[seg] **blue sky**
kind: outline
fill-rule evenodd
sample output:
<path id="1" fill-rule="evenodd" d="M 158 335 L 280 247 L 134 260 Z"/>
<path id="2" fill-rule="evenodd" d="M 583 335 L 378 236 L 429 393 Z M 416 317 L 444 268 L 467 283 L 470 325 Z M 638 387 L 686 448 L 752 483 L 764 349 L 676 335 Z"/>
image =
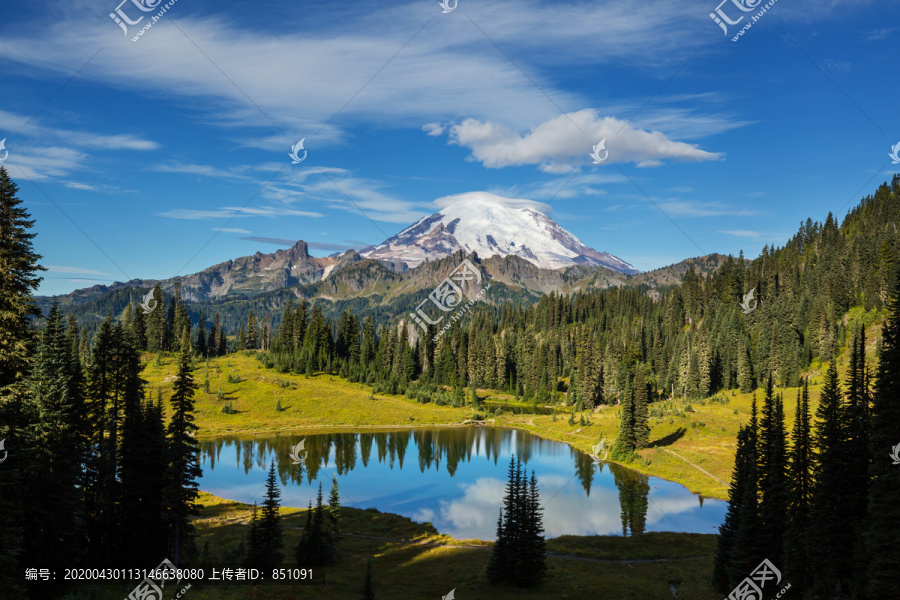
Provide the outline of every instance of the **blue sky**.
<path id="1" fill-rule="evenodd" d="M 446 15 L 436 0 L 408 2 L 269 2 L 178 0 L 134 43 L 131 38 L 166 4 L 158 0 L 76 0 L 8 4 L 0 28 L 0 134 L 10 155 L 3 161 L 37 223 L 36 248 L 49 268 L 39 293 L 58 294 L 97 283 L 187 274 L 238 256 L 273 251 L 290 240 L 305 239 L 316 256 L 377 243 L 437 209 L 435 199 L 476 190 L 530 200 L 587 244 L 648 270 L 703 253 L 720 252 L 756 256 L 764 244 L 783 244 L 807 217 L 822 221 L 830 210 L 840 216 L 894 172 L 888 153 L 900 139 L 898 60 L 900 6 L 889 2 L 779 0 L 737 40 L 730 39 L 766 3 L 729 0 L 720 9 L 733 20 L 745 16 L 726 36 L 710 17 L 718 1 L 508 2 L 462 0 Z M 117 7 L 132 20 L 145 16 L 125 34 L 109 16 Z M 294 166 L 287 153 L 303 137 L 308 158 Z M 597 166 L 587 154 L 603 137 L 609 156 Z"/>

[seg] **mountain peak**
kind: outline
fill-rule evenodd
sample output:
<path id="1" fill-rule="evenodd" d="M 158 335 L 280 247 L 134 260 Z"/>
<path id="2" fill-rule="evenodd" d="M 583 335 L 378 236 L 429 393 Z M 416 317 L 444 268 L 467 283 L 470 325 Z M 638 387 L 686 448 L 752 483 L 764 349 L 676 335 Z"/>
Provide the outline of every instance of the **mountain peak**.
<path id="1" fill-rule="evenodd" d="M 400 260 L 413 267 L 427 260 L 437 260 L 460 250 L 467 253 L 476 252 L 482 257 L 517 255 L 542 268 L 557 269 L 579 264 L 601 265 L 622 273 L 631 274 L 638 272 L 634 267 L 613 255 L 590 248 L 540 210 L 543 206 L 531 200 L 506 198 L 486 192 L 471 192 L 439 199 L 434 203 L 442 207 L 440 211 L 419 221 L 381 244 L 365 250 L 363 256 L 383 261 Z"/>

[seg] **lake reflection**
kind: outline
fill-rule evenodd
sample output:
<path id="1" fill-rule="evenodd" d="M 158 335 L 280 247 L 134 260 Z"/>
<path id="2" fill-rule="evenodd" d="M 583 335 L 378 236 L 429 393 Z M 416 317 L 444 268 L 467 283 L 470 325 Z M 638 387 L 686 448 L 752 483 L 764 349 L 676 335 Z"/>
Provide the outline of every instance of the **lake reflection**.
<path id="1" fill-rule="evenodd" d="M 282 486 L 282 506 L 306 507 L 314 499 L 321 481 L 326 498 L 333 476 L 337 476 L 343 504 L 359 508 L 372 507 L 433 524 L 439 531 L 459 539 L 474 538 L 493 541 L 506 481 L 506 471 L 511 455 L 519 455 L 529 472 L 534 469 L 539 483 L 547 536 L 609 534 L 635 535 L 647 531 L 673 531 L 715 533 L 724 516 L 725 502 L 697 497 L 680 485 L 644 475 L 616 465 L 595 465 L 590 457 L 562 443 L 549 441 L 521 431 L 484 427 L 421 429 L 369 433 L 295 434 L 250 440 L 224 438 L 201 443 L 202 469 L 200 489 L 222 497 L 248 503 L 261 502 L 266 471 L 273 458 Z M 306 465 L 294 465 L 290 454 L 292 446 L 305 439 Z"/>

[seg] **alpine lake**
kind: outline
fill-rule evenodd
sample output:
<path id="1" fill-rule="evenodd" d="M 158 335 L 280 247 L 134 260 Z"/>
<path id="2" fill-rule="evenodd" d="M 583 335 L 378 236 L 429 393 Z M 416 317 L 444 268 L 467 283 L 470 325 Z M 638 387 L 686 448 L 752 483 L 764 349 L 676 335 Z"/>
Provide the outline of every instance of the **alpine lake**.
<path id="1" fill-rule="evenodd" d="M 562 443 L 547 440 L 519 430 L 487 427 L 445 427 L 308 435 L 296 433 L 246 439 L 224 437 L 201 442 L 201 467 L 200 489 L 225 498 L 251 504 L 263 502 L 265 476 L 273 460 L 282 488 L 281 506 L 304 507 L 315 503 L 320 484 L 326 503 L 333 478 L 337 478 L 342 505 L 403 515 L 419 522 L 430 522 L 438 531 L 458 539 L 493 540 L 505 489 L 510 459 L 514 455 L 520 458 L 529 475 L 534 471 L 539 486 L 546 537 L 573 535 L 634 535 L 649 531 L 716 533 L 724 518 L 727 503 L 693 494 L 679 484 L 635 472 L 620 465 L 599 461 Z"/>

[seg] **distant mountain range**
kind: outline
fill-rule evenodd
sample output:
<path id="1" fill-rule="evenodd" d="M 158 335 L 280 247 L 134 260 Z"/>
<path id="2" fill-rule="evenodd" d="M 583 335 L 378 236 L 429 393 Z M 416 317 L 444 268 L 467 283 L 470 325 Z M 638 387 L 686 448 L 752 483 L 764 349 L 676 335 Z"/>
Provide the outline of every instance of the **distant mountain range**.
<path id="1" fill-rule="evenodd" d="M 129 303 L 139 302 L 141 295 L 158 283 L 169 294 L 180 281 L 183 299 L 196 305 L 209 305 L 207 311 L 242 314 L 252 305 L 258 314 L 270 311 L 274 316 L 288 299 L 315 298 L 352 305 L 356 311 L 375 310 L 382 314 L 401 314 L 414 299 L 418 301 L 452 272 L 464 258 L 469 258 L 492 284 L 494 298 L 533 299 L 552 292 L 565 293 L 631 285 L 646 285 L 651 288 L 680 283 L 684 272 L 691 267 L 701 273 L 717 270 L 726 259 L 722 254 L 690 259 L 663 269 L 642 273 L 620 258 L 588 247 L 548 217 L 530 207 L 512 208 L 490 201 L 490 195 L 480 194 L 470 196 L 420 221 L 377 246 L 325 257 L 310 257 L 307 243 L 301 240 L 289 248 L 266 254 L 260 252 L 220 263 L 193 274 L 162 280 L 138 279 L 106 285 L 97 285 L 55 297 L 38 297 L 39 306 L 46 309 L 53 300 L 84 317 L 102 318 L 111 310 L 117 314 Z"/>

